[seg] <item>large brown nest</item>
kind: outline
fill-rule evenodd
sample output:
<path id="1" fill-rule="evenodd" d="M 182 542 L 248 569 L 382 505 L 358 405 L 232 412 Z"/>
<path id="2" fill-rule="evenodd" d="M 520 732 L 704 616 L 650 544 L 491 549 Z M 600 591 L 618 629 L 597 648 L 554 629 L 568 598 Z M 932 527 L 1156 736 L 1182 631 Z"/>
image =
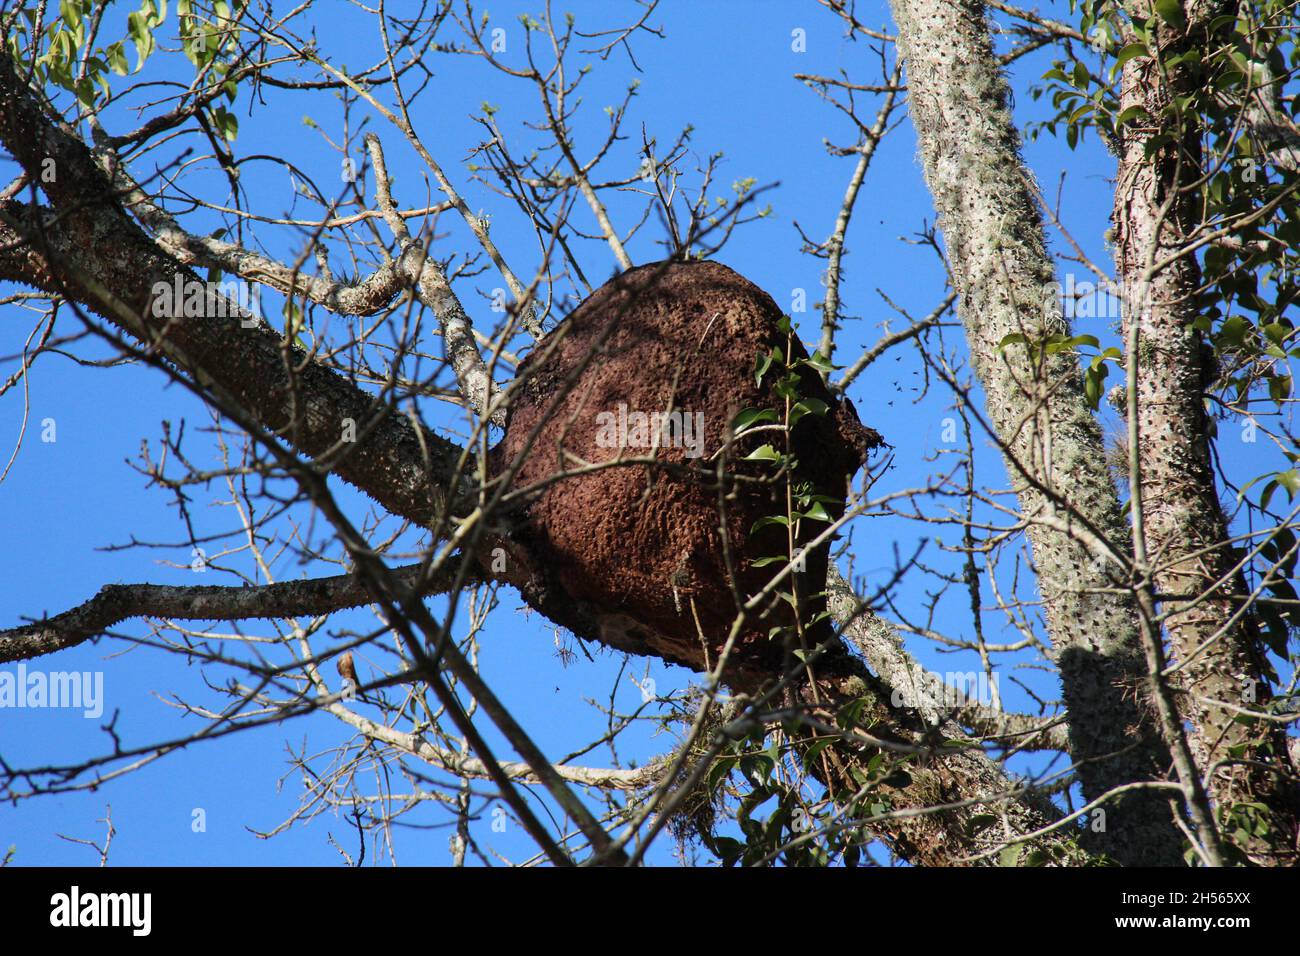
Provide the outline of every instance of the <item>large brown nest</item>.
<path id="1" fill-rule="evenodd" d="M 751 534 L 760 517 L 786 514 L 786 481 L 772 478 L 773 466 L 737 460 L 765 442 L 782 447 L 780 432 L 743 437 L 718 457 L 736 415 L 746 408 L 784 410 L 772 373 L 756 384 L 755 358 L 779 348 L 806 359 L 804 347 L 778 328 L 782 313 L 769 294 L 721 263 L 674 261 L 636 267 L 604 284 L 537 345 L 520 366 L 521 387 L 510 403 L 506 435 L 492 453 L 491 472 L 498 477 L 519 460 L 513 488 L 538 487 L 522 509 L 516 535 L 544 576 L 545 613 L 564 624 L 570 608 L 588 624 L 594 618 L 608 643 L 700 668 L 715 663 L 742 600 L 760 591 L 783 565 L 754 566 L 762 557 L 787 553 L 786 528 L 777 524 Z M 860 423 L 852 405 L 833 396 L 815 370 L 801 367 L 799 392 L 827 404 L 827 414 L 804 416 L 789 436 L 798 464 L 793 481 L 810 483 L 834 519 L 840 516 L 850 480 L 881 437 Z M 771 629 L 792 624 L 787 603 L 777 601 L 747 618 L 733 653 L 746 669 L 779 667 L 785 638 Z M 824 545 L 805 554 L 806 572 L 797 579 L 806 621 L 821 609 L 829 549 Z M 641 430 L 635 413 L 676 413 L 653 448 L 655 428 Z M 655 464 L 623 464 L 547 480 L 621 457 L 654 457 Z M 826 523 L 806 520 L 800 524 L 799 546 L 826 530 Z"/>

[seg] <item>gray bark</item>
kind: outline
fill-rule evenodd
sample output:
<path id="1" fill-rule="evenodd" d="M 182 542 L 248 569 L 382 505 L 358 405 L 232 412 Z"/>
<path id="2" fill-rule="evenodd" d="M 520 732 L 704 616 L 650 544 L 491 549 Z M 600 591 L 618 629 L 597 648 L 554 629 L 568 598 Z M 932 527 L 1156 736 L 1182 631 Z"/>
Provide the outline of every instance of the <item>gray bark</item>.
<path id="1" fill-rule="evenodd" d="M 1090 588 L 1115 588 L 1116 564 L 1097 560 L 1099 550 L 1126 561 L 1128 534 L 1105 462 L 1099 429 L 1085 401 L 1077 362 L 1066 354 L 1035 360 L 1024 346 L 998 347 L 1006 335 L 1019 332 L 1033 342 L 1053 332 L 1069 332 L 1056 296 L 1049 294 L 1055 271 L 1047 250 L 1042 222 L 1020 154 L 1018 134 L 1008 107 L 1006 87 L 993 53 L 983 4 L 972 0 L 891 0 L 900 50 L 906 61 L 910 113 L 919 141 L 921 163 L 940 218 L 974 369 L 988 398 L 989 414 L 1029 529 L 1038 582 L 1069 717 L 1071 748 L 1085 795 L 1092 800 L 1121 785 L 1165 779 L 1170 762 L 1141 689 L 1145 675 L 1134 604 L 1127 596 L 1082 593 Z M 1090 834 L 1091 846 L 1128 865 L 1175 865 L 1181 863 L 1182 839 L 1173 822 L 1167 794 L 1154 790 L 1128 791 L 1108 805 L 1106 832 Z"/>

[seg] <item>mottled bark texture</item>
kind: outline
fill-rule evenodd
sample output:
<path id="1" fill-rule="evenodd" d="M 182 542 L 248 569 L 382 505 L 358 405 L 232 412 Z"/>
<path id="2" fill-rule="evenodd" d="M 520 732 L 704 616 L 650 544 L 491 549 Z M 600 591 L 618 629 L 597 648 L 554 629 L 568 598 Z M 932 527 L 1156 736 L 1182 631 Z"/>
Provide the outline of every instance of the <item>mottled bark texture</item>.
<path id="1" fill-rule="evenodd" d="M 1144 528 L 1154 581 L 1160 593 L 1209 596 L 1195 604 L 1166 602 L 1162 609 L 1174 664 L 1181 716 L 1189 723 L 1191 748 L 1221 817 L 1232 808 L 1249 803 L 1265 815 L 1271 832 L 1248 839 L 1244 848 L 1255 862 L 1294 865 L 1297 861 L 1297 805 L 1300 793 L 1282 724 L 1239 717 L 1242 708 L 1261 710 L 1269 702 L 1271 669 L 1264 656 L 1252 612 L 1228 596 L 1244 592 L 1244 581 L 1232 570 L 1238 557 L 1230 544 L 1211 463 L 1204 389 L 1207 378 L 1205 342 L 1193 324 L 1199 315 L 1201 275 L 1194 254 L 1179 255 L 1201 220 L 1201 196 L 1193 184 L 1202 176 L 1201 134 L 1194 111 L 1183 111 L 1181 131 L 1163 111 L 1172 98 L 1190 92 L 1192 81 L 1181 67 L 1162 74 L 1156 58 L 1138 56 L 1123 67 L 1120 109 L 1141 106 L 1155 122 L 1126 128 L 1121 134 L 1113 219 L 1118 277 L 1128 297 L 1123 315 L 1126 333 L 1137 323 L 1137 435 Z M 1159 56 L 1173 55 L 1186 46 L 1211 49 L 1216 41 L 1205 35 L 1205 21 L 1196 21 L 1194 5 L 1188 5 L 1186 33 L 1160 26 Z M 1175 140 L 1148 153 L 1148 142 L 1156 132 L 1176 132 Z M 1134 15 L 1152 16 L 1144 1 L 1128 5 Z"/>
<path id="2" fill-rule="evenodd" d="M 1085 401 L 1076 360 L 1065 354 L 1035 360 L 1024 346 L 998 347 L 1006 335 L 1019 332 L 1032 342 L 1068 329 L 1052 286 L 1055 271 L 1047 250 L 1042 222 L 1021 157 L 1018 134 L 1008 107 L 1006 86 L 993 53 L 983 4 L 972 0 L 891 0 L 900 49 L 907 66 L 910 114 L 918 137 L 922 166 L 939 216 L 974 367 L 1028 527 L 1040 591 L 1069 718 L 1071 748 L 1085 795 L 1093 800 L 1117 785 L 1166 778 L 1169 760 L 1144 697 L 1145 668 L 1138 643 L 1134 602 L 1123 596 L 1082 593 L 1089 588 L 1114 588 L 1116 569 L 1078 539 L 1103 539 L 1122 554 L 1128 534 L 1105 462 L 1099 429 Z M 1151 789 L 1128 792 L 1108 804 L 1105 832 L 1090 832 L 1091 846 L 1128 865 L 1180 864 L 1182 840 L 1173 822 L 1167 795 Z"/>

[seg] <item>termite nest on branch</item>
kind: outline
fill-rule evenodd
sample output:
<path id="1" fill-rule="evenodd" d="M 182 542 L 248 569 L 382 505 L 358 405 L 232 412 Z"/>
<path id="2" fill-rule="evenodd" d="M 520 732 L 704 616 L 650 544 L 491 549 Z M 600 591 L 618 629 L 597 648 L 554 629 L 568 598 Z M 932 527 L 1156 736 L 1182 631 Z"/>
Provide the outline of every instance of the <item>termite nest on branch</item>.
<path id="1" fill-rule="evenodd" d="M 599 288 L 532 349 L 519 367 L 520 383 L 511 399 L 505 435 L 492 452 L 490 472 L 499 479 L 518 461 L 512 488 L 533 490 L 518 509 L 514 537 L 531 558 L 538 593 L 525 596 L 552 620 L 611 645 L 701 669 L 715 664 L 737 614 L 737 603 L 758 594 L 789 561 L 791 532 L 779 518 L 788 516 L 791 490 L 819 499 L 826 518 L 798 520 L 793 552 L 802 556 L 803 573 L 794 576 L 805 622 L 823 611 L 830 536 L 815 548 L 802 549 L 841 516 L 852 477 L 883 439 L 861 423 L 851 404 L 831 392 L 770 295 L 731 269 L 713 261 L 669 261 L 632 268 Z M 789 579 L 747 617 L 731 652 L 740 666 L 760 670 L 780 667 L 784 637 L 773 629 L 794 626 L 789 602 L 775 592 L 792 590 Z M 786 433 L 792 384 L 805 409 Z M 764 458 L 763 445 L 793 456 L 793 470 Z"/>

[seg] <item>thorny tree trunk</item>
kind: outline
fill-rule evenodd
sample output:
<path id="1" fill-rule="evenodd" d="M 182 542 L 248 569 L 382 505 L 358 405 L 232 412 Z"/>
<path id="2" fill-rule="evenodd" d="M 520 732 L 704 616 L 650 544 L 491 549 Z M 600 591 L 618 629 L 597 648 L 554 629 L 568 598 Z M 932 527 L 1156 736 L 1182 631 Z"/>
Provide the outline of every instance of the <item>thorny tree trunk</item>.
<path id="1" fill-rule="evenodd" d="M 1099 429 L 1086 404 L 1076 361 L 1068 355 L 1048 356 L 1036 365 L 1021 345 L 1001 351 L 1003 337 L 1018 332 L 1032 342 L 1067 328 L 1051 286 L 1054 276 L 1040 216 L 1019 152 L 1019 140 L 1007 103 L 1006 88 L 992 50 L 983 4 L 972 0 L 891 0 L 900 50 L 907 64 L 910 115 L 917 133 L 924 172 L 940 218 L 973 363 L 1029 529 L 1038 581 L 1068 711 L 1071 749 L 1086 798 L 1092 801 L 1118 785 L 1164 778 L 1170 762 L 1141 694 L 1146 669 L 1138 644 L 1134 603 L 1128 597 L 1085 593 L 1087 589 L 1115 588 L 1115 571 L 1079 540 L 1100 537 L 1123 555 L 1128 534 L 1105 462 Z M 1104 832 L 1090 832 L 1093 848 L 1131 865 L 1179 865 L 1182 840 L 1172 820 L 1168 795 L 1156 790 L 1136 790 L 1108 802 Z"/>
<path id="2" fill-rule="evenodd" d="M 1200 136 L 1192 111 L 1184 111 L 1182 139 L 1146 155 L 1150 132 L 1130 128 L 1121 141 L 1113 218 L 1118 279 L 1126 294 L 1125 331 L 1137 335 L 1137 434 L 1144 531 L 1155 585 L 1161 593 L 1197 596 L 1209 591 L 1208 599 L 1190 605 L 1166 602 L 1164 623 L 1177 665 L 1181 715 L 1191 723 L 1190 747 L 1221 814 L 1245 802 L 1264 806 L 1269 816 L 1269 835 L 1257 835 L 1244 847 L 1257 863 L 1296 864 L 1298 788 L 1282 724 L 1238 719 L 1243 709 L 1259 710 L 1268 702 L 1270 669 L 1260 647 L 1252 612 L 1228 597 L 1243 590 L 1218 497 L 1211 463 L 1203 392 L 1206 379 L 1204 342 L 1193 324 L 1198 316 L 1199 267 L 1193 254 L 1182 255 L 1152 274 L 1153 268 L 1184 248 L 1199 220 L 1199 190 L 1185 186 L 1201 177 Z M 1178 69 L 1162 79 L 1156 57 L 1137 57 L 1123 67 L 1120 110 L 1139 105 L 1156 118 L 1174 94 L 1185 93 L 1188 80 Z M 1169 37 L 1161 55 L 1177 50 L 1174 45 L 1207 41 Z M 1151 16 L 1142 4 L 1131 4 L 1136 15 Z"/>

